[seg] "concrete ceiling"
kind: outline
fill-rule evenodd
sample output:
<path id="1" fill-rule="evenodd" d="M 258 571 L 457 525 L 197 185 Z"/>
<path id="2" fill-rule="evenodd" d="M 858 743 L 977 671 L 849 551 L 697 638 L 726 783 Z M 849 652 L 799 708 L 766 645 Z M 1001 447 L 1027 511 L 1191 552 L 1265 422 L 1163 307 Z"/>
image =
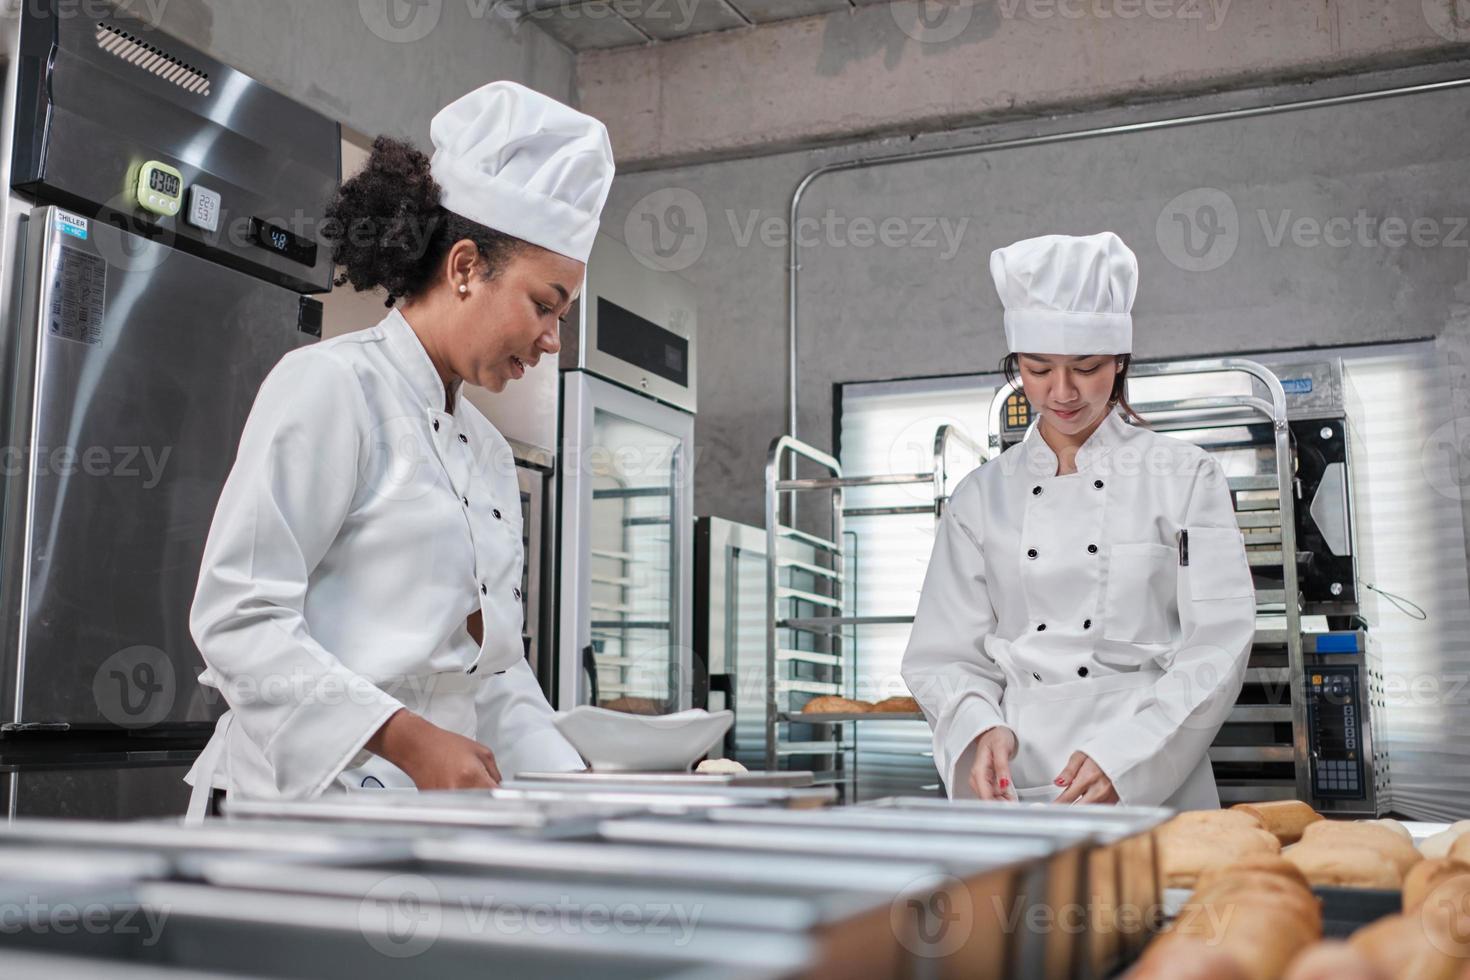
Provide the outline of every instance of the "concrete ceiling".
<path id="1" fill-rule="evenodd" d="M 576 52 L 660 43 L 695 36 L 874 5 L 887 0 L 512 0 L 506 5 L 517 20 L 533 24 Z"/>

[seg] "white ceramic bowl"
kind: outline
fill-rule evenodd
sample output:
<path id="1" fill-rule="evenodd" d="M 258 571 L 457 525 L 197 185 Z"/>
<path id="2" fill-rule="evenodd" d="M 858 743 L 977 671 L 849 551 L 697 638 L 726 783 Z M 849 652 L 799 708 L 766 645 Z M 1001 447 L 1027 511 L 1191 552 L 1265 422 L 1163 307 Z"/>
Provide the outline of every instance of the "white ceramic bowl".
<path id="1" fill-rule="evenodd" d="M 594 771 L 687 771 L 721 739 L 734 722 L 733 712 L 728 710 L 713 712 L 697 709 L 666 715 L 638 715 L 585 705 L 555 715 L 554 724 Z"/>

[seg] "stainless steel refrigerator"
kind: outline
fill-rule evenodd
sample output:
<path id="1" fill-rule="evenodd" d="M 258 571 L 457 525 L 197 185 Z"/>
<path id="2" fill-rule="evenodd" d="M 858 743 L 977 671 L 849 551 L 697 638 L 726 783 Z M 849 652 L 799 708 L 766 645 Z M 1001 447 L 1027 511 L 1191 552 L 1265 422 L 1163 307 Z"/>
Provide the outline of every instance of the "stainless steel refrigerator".
<path id="1" fill-rule="evenodd" d="M 691 707 L 693 683 L 692 616 L 694 415 L 696 407 L 696 317 L 693 287 L 679 276 L 645 267 L 618 241 L 599 235 L 589 259 L 583 293 L 562 330 L 562 433 L 559 474 L 558 654 L 555 687 L 559 709 L 590 703 L 638 713 L 663 714 Z"/>
<path id="2" fill-rule="evenodd" d="M 0 293 L 7 304 L 0 358 L 5 378 L 4 513 L 0 533 L 0 801 L 8 814 L 119 817 L 183 811 L 182 775 L 224 709 L 195 682 L 203 662 L 189 635 L 188 616 L 207 530 L 247 414 L 263 377 L 284 353 L 320 337 L 320 305 L 307 295 L 330 287 L 330 252 L 316 243 L 324 207 L 341 175 L 338 125 L 154 28 L 119 13 L 83 17 L 75 3 L 30 2 L 0 24 L 5 69 L 0 154 L 5 180 Z"/>

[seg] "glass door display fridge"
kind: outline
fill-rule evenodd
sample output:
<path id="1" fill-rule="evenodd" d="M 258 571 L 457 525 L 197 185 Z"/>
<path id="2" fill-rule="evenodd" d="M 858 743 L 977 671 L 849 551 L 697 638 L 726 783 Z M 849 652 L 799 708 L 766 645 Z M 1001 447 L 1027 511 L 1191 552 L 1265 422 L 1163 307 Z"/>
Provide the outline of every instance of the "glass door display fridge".
<path id="1" fill-rule="evenodd" d="M 642 714 L 664 714 L 689 708 L 692 701 L 693 437 L 695 398 L 695 319 L 692 287 L 678 276 L 642 267 L 621 243 L 599 236 L 589 261 L 585 290 L 563 330 L 562 427 L 559 503 L 557 707 L 566 709 L 585 703 Z"/>

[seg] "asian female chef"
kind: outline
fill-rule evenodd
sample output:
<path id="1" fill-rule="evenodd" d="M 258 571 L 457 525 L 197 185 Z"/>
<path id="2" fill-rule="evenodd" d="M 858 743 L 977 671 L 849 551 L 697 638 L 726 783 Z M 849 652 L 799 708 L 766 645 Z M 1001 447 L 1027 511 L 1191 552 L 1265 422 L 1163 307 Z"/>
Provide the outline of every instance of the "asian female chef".
<path id="1" fill-rule="evenodd" d="M 582 760 L 551 724 L 551 711 L 523 654 L 521 584 L 523 558 L 519 491 L 508 442 L 458 391 L 465 381 L 498 393 L 558 346 L 558 322 L 577 295 L 615 167 L 603 124 L 518 84 L 495 81 L 446 106 L 432 121 L 433 160 L 406 144 L 380 136 L 363 171 L 344 184 L 328 211 L 334 260 L 355 289 L 384 287 L 397 306 L 377 326 L 294 351 L 277 364 L 258 392 L 211 526 L 191 616 L 192 633 L 208 665 L 201 682 L 220 689 L 229 707 L 189 777 L 196 818 L 221 792 L 256 798 L 310 798 L 329 790 L 384 786 L 431 788 L 494 787 L 504 771 L 582 769 Z"/>
<path id="2" fill-rule="evenodd" d="M 1225 479 L 1219 465 L 1202 449 L 1125 421 L 1124 381 L 1132 345 L 1131 309 L 1137 284 L 1137 259 L 1116 234 L 1046 236 L 1019 242 L 991 254 L 991 273 L 1003 303 L 1007 349 L 1037 419 L 1021 442 L 973 472 L 956 488 L 940 524 L 901 672 L 932 727 L 935 760 L 951 797 L 1216 808 L 1219 802 L 1207 750 L 1240 690 L 1254 629 L 1254 587 Z"/>

